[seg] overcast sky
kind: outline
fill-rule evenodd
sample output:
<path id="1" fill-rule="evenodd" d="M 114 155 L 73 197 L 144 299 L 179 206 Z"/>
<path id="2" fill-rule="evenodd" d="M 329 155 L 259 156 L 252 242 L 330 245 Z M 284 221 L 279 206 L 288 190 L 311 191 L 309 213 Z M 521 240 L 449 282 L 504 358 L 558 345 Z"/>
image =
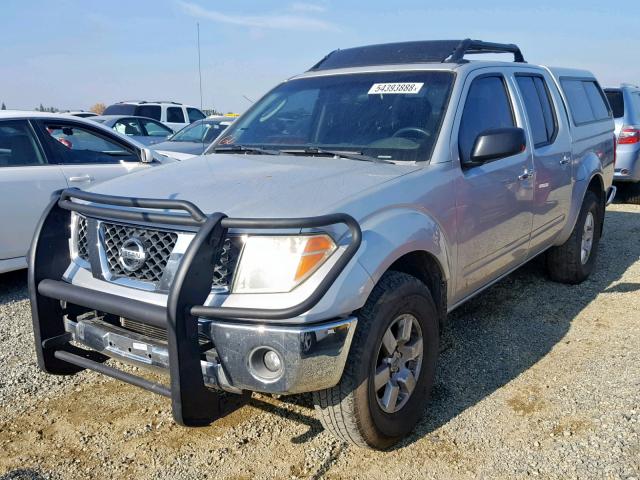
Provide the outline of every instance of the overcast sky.
<path id="1" fill-rule="evenodd" d="M 640 83 L 640 54 L 637 49 L 640 38 L 640 9 L 617 4 L 573 0 L 522 2 L 500 0 L 431 2 L 423 0 L 380 1 L 320 0 L 316 1 L 226 0 L 118 0 L 88 1 L 0 0 L 0 98 L 9 108 L 30 109 L 40 104 L 65 109 L 87 109 L 96 102 L 110 103 L 127 99 L 170 100 L 199 105 L 196 39 L 196 23 L 200 22 L 204 106 L 226 111 L 244 111 L 250 103 L 242 96 L 257 99 L 279 81 L 306 69 L 335 48 L 394 41 L 462 38 L 471 37 L 491 41 L 518 43 L 528 62 L 590 69 L 605 86 L 625 82 Z"/>

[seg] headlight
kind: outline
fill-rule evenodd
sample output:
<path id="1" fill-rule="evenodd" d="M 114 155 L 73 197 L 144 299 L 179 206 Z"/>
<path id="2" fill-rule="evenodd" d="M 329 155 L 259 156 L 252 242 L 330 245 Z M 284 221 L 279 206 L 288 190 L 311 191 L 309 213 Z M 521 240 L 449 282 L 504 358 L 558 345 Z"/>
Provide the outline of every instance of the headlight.
<path id="1" fill-rule="evenodd" d="M 232 289 L 233 293 L 276 293 L 289 292 L 316 271 L 336 249 L 336 245 L 328 235 L 268 236 L 247 236 L 236 272 Z"/>

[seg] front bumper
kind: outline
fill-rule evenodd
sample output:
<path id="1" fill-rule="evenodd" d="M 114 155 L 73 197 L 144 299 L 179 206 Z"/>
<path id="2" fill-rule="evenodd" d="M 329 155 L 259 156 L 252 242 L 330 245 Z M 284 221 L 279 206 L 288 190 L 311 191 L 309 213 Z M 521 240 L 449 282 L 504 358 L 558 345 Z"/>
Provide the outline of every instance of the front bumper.
<path id="1" fill-rule="evenodd" d="M 293 321 L 316 306 L 352 260 L 361 243 L 362 233 L 357 222 L 347 214 L 333 214 L 317 217 L 282 219 L 231 219 L 220 213 L 205 214 L 189 201 L 117 197 L 70 189 L 55 195 L 39 222 L 29 252 L 29 288 L 36 352 L 40 369 L 52 374 L 73 374 L 87 368 L 171 398 L 174 419 L 184 426 L 204 426 L 223 415 L 239 402 L 231 397 L 247 398 L 247 390 L 293 393 L 318 389 L 338 383 L 355 325 L 353 318 L 318 324 L 291 326 Z M 349 243 L 312 292 L 298 304 L 283 308 L 248 308 L 204 305 L 211 291 L 214 272 L 228 229 L 315 229 L 340 223 L 347 227 Z M 70 264 L 71 211 L 95 218 L 134 223 L 198 227 L 180 261 L 169 288 L 166 304 L 160 305 L 71 284 L 62 280 Z M 284 368 L 281 374 L 262 381 L 251 373 L 247 360 L 256 349 L 275 349 Z M 169 385 L 153 382 L 104 364 L 110 356 L 135 363 L 165 369 L 169 375 Z M 123 333 L 117 324 L 122 318 L 164 331 L 167 340 L 160 343 Z M 214 386 L 242 395 L 226 395 Z"/>
<path id="2" fill-rule="evenodd" d="M 222 322 L 199 322 L 201 342 L 205 347 L 200 364 L 204 382 L 207 387 L 216 388 L 232 393 L 240 393 L 244 390 L 285 395 L 319 390 L 335 386 L 339 381 L 346 362 L 357 321 L 355 316 L 319 324 L 287 327 L 264 325 L 247 325 Z M 64 318 L 65 331 L 71 335 L 71 340 L 101 354 L 132 364 L 165 372 L 169 371 L 169 354 L 166 340 L 134 332 L 108 321 L 94 312 L 90 312 L 74 319 Z M 253 363 L 261 361 L 260 351 L 274 350 L 282 360 L 282 370 L 279 375 L 265 378 Z"/>

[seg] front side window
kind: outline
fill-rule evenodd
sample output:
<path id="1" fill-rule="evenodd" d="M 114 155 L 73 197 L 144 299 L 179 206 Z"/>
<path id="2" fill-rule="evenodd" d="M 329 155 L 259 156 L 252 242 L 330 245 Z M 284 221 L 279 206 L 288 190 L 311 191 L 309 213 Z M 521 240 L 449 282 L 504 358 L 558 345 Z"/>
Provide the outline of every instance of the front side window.
<path id="1" fill-rule="evenodd" d="M 556 120 L 555 115 L 548 90 L 542 77 L 535 75 L 517 75 L 516 80 L 524 102 L 527 115 L 531 127 L 534 145 L 537 147 L 549 144 L 553 141 L 556 129 Z"/>
<path id="2" fill-rule="evenodd" d="M 181 107 L 167 107 L 167 123 L 185 123 L 185 118 Z"/>
<path id="3" fill-rule="evenodd" d="M 158 105 L 141 105 L 135 108 L 135 115 L 137 116 L 151 118 L 160 121 L 161 119 L 161 107 Z"/>
<path id="4" fill-rule="evenodd" d="M 174 132 L 170 129 L 161 123 L 155 121 L 144 119 L 140 119 L 140 123 L 145 131 L 147 136 L 158 137 L 166 137 Z"/>
<path id="5" fill-rule="evenodd" d="M 45 164 L 44 159 L 38 147 L 32 131 L 29 125 L 26 121 L 8 121 L 6 122 L 0 122 L 0 168 L 5 167 L 35 166 Z"/>
<path id="6" fill-rule="evenodd" d="M 503 78 L 499 76 L 479 77 L 473 81 L 469 89 L 465 103 L 460 125 L 458 141 L 461 163 L 469 162 L 474 144 L 479 134 L 487 130 L 515 126 L 512 108 L 508 93 Z"/>
<path id="7" fill-rule="evenodd" d="M 143 136 L 144 134 L 137 120 L 133 118 L 118 120 L 114 125 L 114 130 L 121 134 L 129 136 Z"/>
<path id="8" fill-rule="evenodd" d="M 189 107 L 187 107 L 187 113 L 189 118 L 189 122 L 191 123 L 205 118 L 205 115 L 199 110 L 195 108 Z"/>
<path id="9" fill-rule="evenodd" d="M 233 123 L 215 143 L 216 147 L 239 145 L 257 147 L 308 154 L 315 149 L 320 149 L 356 153 L 385 160 L 414 161 L 428 160 L 437 138 L 448 101 L 454 77 L 451 72 L 385 72 L 304 78 L 285 82 L 270 92 L 245 114 Z"/>
<path id="10" fill-rule="evenodd" d="M 45 123 L 44 127 L 51 139 L 51 143 L 59 162 L 66 164 L 118 163 L 122 161 L 139 161 L 133 150 L 98 133 L 84 128 L 66 124 Z"/>

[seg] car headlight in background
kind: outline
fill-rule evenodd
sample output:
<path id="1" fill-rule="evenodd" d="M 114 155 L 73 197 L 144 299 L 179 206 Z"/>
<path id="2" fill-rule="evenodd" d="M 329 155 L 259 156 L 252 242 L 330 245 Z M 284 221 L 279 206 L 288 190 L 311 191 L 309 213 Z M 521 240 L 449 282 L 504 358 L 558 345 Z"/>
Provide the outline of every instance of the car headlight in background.
<path id="1" fill-rule="evenodd" d="M 327 234 L 316 235 L 270 236 L 247 236 L 244 245 L 236 272 L 232 289 L 232 293 L 281 293 L 288 292 L 301 283 L 320 267 L 336 249 L 335 243 Z"/>

